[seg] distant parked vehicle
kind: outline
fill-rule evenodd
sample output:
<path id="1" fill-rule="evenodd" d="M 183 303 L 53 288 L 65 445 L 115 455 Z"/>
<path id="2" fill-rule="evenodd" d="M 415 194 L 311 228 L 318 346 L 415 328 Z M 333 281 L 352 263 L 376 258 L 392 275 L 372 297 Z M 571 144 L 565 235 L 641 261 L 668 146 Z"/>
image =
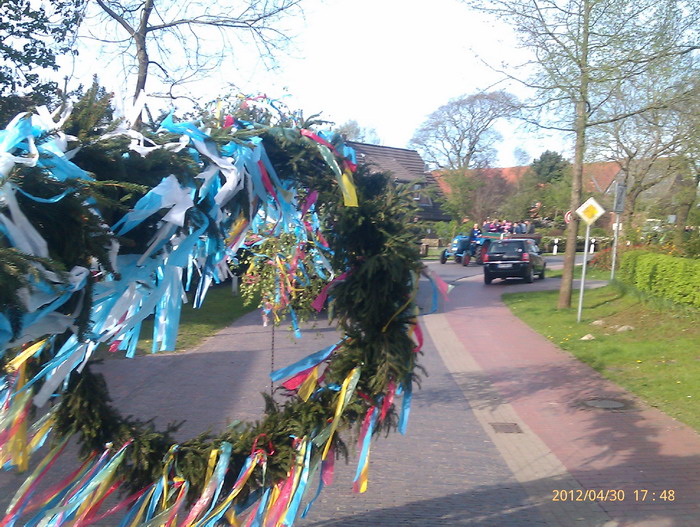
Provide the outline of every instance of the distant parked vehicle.
<path id="1" fill-rule="evenodd" d="M 534 239 L 512 239 L 492 240 L 484 256 L 484 284 L 490 284 L 495 277 L 504 279 L 514 277 L 522 278 L 528 283 L 533 283 L 535 274 L 541 279 L 545 279 L 546 263 Z"/>

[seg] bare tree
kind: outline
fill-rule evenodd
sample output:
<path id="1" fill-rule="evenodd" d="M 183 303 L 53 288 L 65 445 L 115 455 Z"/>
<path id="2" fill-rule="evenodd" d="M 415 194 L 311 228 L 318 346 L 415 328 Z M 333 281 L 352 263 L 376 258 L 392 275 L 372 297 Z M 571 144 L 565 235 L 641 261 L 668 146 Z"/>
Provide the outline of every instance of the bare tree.
<path id="1" fill-rule="evenodd" d="M 686 126 L 687 136 L 679 153 L 681 162 L 675 185 L 678 191 L 676 214 L 676 231 L 675 240 L 677 244 L 682 243 L 685 229 L 693 207 L 700 207 L 700 83 L 695 76 L 693 83 L 695 96 L 688 99 L 687 103 L 677 107 L 679 117 Z"/>
<path id="2" fill-rule="evenodd" d="M 595 147 L 598 141 L 603 141 L 607 152 L 606 158 L 618 165 L 620 169 L 618 181 L 626 186 L 625 209 L 621 219 L 623 224 L 630 225 L 639 197 L 645 192 L 662 183 L 675 177 L 680 167 L 677 155 L 683 143 L 685 133 L 670 121 L 675 120 L 671 112 L 663 110 L 654 110 L 609 124 L 596 131 L 592 138 L 591 146 Z"/>
<path id="3" fill-rule="evenodd" d="M 426 159 L 437 166 L 452 169 L 474 168 L 481 166 L 487 166 L 495 154 L 494 145 L 501 140 L 501 135 L 492 127 L 500 119 L 509 119 L 517 114 L 520 104 L 514 95 L 501 91 L 486 93 L 478 93 L 453 99 L 430 114 L 425 122 L 415 133 L 409 145 L 419 150 Z"/>
<path id="4" fill-rule="evenodd" d="M 289 39 L 279 25 L 282 18 L 300 9 L 301 0 L 248 0 L 241 3 L 228 0 L 213 2 L 186 0 L 179 2 L 171 0 L 96 0 L 99 10 L 91 24 L 83 24 L 90 32 L 88 36 L 108 45 L 117 46 L 120 54 L 128 59 L 127 70 L 136 74 L 134 89 L 134 99 L 144 90 L 153 65 L 159 77 L 172 86 L 212 68 L 218 67 L 235 53 L 234 39 L 244 34 L 257 43 L 262 54 L 269 54 Z"/>
<path id="5" fill-rule="evenodd" d="M 682 188 L 680 173 L 686 171 L 687 164 L 682 155 L 692 140 L 694 125 L 693 113 L 686 110 L 693 107 L 696 96 L 691 88 L 675 94 L 673 104 L 656 104 L 665 99 L 665 94 L 660 92 L 668 83 L 668 79 L 674 79 L 677 85 L 691 86 L 699 71 L 689 54 L 670 58 L 655 67 L 650 67 L 644 76 L 630 81 L 611 94 L 600 115 L 603 120 L 607 115 L 611 120 L 590 129 L 590 150 L 597 157 L 616 163 L 620 169 L 618 181 L 626 186 L 625 209 L 620 220 L 627 226 L 631 223 L 639 197 L 644 193 L 665 182 L 668 191 L 673 187 Z M 640 106 L 647 106 L 647 110 L 642 113 L 635 113 Z M 615 115 L 630 115 L 624 119 L 614 120 Z"/>
<path id="6" fill-rule="evenodd" d="M 575 137 L 571 198 L 571 209 L 581 205 L 583 164 L 586 151 L 586 134 L 591 127 L 619 120 L 649 110 L 650 106 L 647 101 L 621 115 L 601 115 L 611 96 L 627 83 L 645 75 L 650 69 L 671 58 L 690 53 L 698 48 L 697 39 L 698 10 L 695 0 L 680 1 L 676 0 L 465 0 L 471 5 L 509 21 L 517 31 L 522 46 L 531 50 L 533 59 L 513 72 L 504 72 L 511 78 L 534 90 L 535 94 L 529 108 L 533 113 L 529 120 L 541 126 L 573 133 Z M 569 308 L 571 304 L 575 248 L 579 222 L 575 215 L 567 228 L 567 241 L 563 274 L 558 303 L 558 308 Z M 674 77 L 665 78 L 666 89 L 664 100 L 654 101 L 651 107 L 665 107 L 678 91 Z"/>
<path id="7" fill-rule="evenodd" d="M 334 131 L 349 141 L 354 141 L 371 144 L 380 145 L 381 141 L 375 128 L 360 126 L 356 120 L 348 120 L 346 122 L 336 126 Z"/>
<path id="8" fill-rule="evenodd" d="M 487 218 L 501 212 L 501 208 L 514 189 L 502 175 L 500 169 L 486 168 L 480 168 L 472 170 L 458 169 L 446 171 L 445 180 L 449 186 L 451 191 L 446 197 L 443 209 L 454 219 L 461 223 L 466 218 L 480 223 Z"/>

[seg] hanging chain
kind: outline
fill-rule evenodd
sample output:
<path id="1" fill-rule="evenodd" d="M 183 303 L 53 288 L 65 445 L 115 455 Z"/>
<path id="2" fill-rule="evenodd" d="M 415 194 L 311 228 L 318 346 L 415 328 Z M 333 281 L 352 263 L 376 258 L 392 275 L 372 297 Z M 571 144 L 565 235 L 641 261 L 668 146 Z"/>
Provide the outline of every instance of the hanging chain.
<path id="1" fill-rule="evenodd" d="M 275 325 L 273 320 L 272 326 L 271 341 L 271 355 L 270 372 L 271 374 L 274 372 L 275 364 Z M 272 379 L 272 375 L 271 377 L 270 386 L 270 392 L 271 398 L 273 395 L 274 387 Z"/>

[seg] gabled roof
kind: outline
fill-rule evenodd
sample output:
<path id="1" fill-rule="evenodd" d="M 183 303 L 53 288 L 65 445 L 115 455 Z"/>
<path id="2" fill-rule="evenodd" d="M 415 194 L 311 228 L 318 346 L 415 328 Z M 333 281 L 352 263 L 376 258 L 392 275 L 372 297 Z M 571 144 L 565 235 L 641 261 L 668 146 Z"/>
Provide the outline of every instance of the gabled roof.
<path id="1" fill-rule="evenodd" d="M 489 177 L 499 176 L 505 179 L 510 184 L 516 184 L 522 177 L 529 167 L 527 166 L 516 166 L 518 167 L 498 168 L 494 168 L 492 167 L 480 169 L 481 172 Z M 431 171 L 431 175 L 445 195 L 451 193 L 451 189 L 445 178 L 445 173 L 439 170 Z M 465 170 L 465 175 L 472 175 L 476 170 L 474 169 Z"/>
<path id="2" fill-rule="evenodd" d="M 426 186 L 431 186 L 436 183 L 431 174 L 425 170 L 426 165 L 418 152 L 414 150 L 347 141 L 346 144 L 355 150 L 357 163 L 373 167 L 376 171 L 390 173 L 397 182 L 403 184 L 415 182 L 421 182 Z M 442 211 L 440 205 L 430 198 L 428 194 L 419 192 L 416 195 L 417 204 L 420 208 L 420 215 L 424 220 L 439 221 L 450 220 Z"/>
<path id="3" fill-rule="evenodd" d="M 605 193 L 613 182 L 620 171 L 619 165 L 614 162 L 596 162 L 592 163 L 585 163 L 583 169 L 583 186 L 585 191 Z"/>
<path id="4" fill-rule="evenodd" d="M 615 180 L 620 171 L 618 164 L 613 162 L 596 162 L 584 164 L 583 175 L 583 182 L 584 190 L 588 192 L 596 192 L 605 193 L 610 186 Z M 510 184 L 516 184 L 523 176 L 530 166 L 515 166 L 517 167 L 495 168 L 487 168 L 482 170 L 489 175 L 499 175 L 506 179 Z M 444 179 L 444 174 L 440 171 L 433 171 L 432 175 L 445 195 L 451 192 L 449 185 Z M 468 170 L 464 172 L 469 175 L 474 170 Z"/>
<path id="5" fill-rule="evenodd" d="M 358 164 L 363 164 L 374 165 L 380 171 L 385 172 L 389 172 L 399 181 L 404 183 L 426 178 L 425 163 L 416 150 L 413 150 L 354 142 L 347 142 L 348 146 L 355 148 Z"/>

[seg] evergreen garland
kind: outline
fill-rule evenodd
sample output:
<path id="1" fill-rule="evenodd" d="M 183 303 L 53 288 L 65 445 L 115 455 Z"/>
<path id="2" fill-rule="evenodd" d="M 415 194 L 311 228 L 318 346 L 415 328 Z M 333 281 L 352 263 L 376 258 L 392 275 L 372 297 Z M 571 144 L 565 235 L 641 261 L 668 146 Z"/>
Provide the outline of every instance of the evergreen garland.
<path id="1" fill-rule="evenodd" d="M 280 179 L 296 184 L 299 204 L 315 190 L 319 196 L 317 209 L 332 255 L 333 268 L 346 277 L 331 286 L 330 313 L 347 337 L 326 361 L 323 383 L 307 401 L 291 390 L 282 403 L 267 395 L 265 416 L 257 423 L 238 423 L 219 434 L 206 433 L 173 447 L 175 426 L 159 432 L 148 422 L 122 417 L 111 404 L 104 379 L 86 367 L 80 374 L 73 372 L 54 412 L 54 441 L 76 434 L 84 455 L 102 451 L 107 443 L 114 452 L 130 442 L 118 471 L 129 489 L 137 492 L 163 476 L 165 459 L 176 458 L 177 474 L 190 484 L 190 502 L 203 493 L 209 455 L 223 444 L 230 444 L 232 451 L 220 497 L 226 496 L 252 453 L 259 451 L 266 461 L 264 470 L 258 465 L 233 503 L 241 503 L 289 476 L 299 457 L 297 438 L 312 438 L 311 465 L 320 463 L 324 444 L 331 440 L 338 456 L 348 452 L 339 432 L 357 428 L 374 411 L 383 413 L 373 433 L 396 428 L 399 417 L 391 402 L 397 387 L 410 392 L 417 364 L 416 344 L 409 334 L 416 323 L 412 301 L 421 266 L 415 241 L 406 227 L 412 214 L 410 194 L 395 187 L 387 174 L 373 174 L 360 167 L 354 175 L 359 207 L 343 207 L 341 192 L 316 144 L 297 129 L 250 126 L 246 128 L 215 128 L 209 136 L 220 147 L 234 143 L 244 144 L 251 135 L 261 138 Z M 38 272 L 37 263 L 58 271 L 76 266 L 101 269 L 104 275 L 119 280 L 107 252 L 114 235 L 109 228 L 139 197 L 173 173 L 181 185 L 193 185 L 200 166 L 190 152 L 179 153 L 163 148 L 142 156 L 128 149 L 130 142 L 120 135 L 109 136 L 114 129 L 108 95 L 93 86 L 67 123 L 65 129 L 85 144 L 72 161 L 93 176 L 94 180 L 55 180 L 46 169 L 16 167 L 11 176 L 14 185 L 39 199 L 70 192 L 53 204 L 19 197 L 20 207 L 48 243 L 51 257 L 43 260 L 7 247 L 0 249 L 0 288 L 3 313 L 14 322 L 13 339 L 19 334 L 22 304 L 11 288 L 27 284 L 27 276 Z M 286 263 L 297 249 L 310 248 L 296 243 L 293 234 L 271 236 L 259 250 L 264 257 L 254 259 L 244 294 L 271 297 L 277 277 L 269 260 L 277 256 Z M 218 227 L 204 220 L 214 205 L 209 199 L 196 200 L 185 216 L 185 225 L 195 230 L 203 225 L 210 240 L 223 240 L 236 217 L 247 214 L 250 205 L 242 193 L 224 206 L 231 219 Z M 93 286 L 104 277 L 95 275 L 60 308 L 76 317 L 79 341 L 90 341 Z M 162 211 L 119 238 L 123 252 L 144 253 L 166 212 Z M 307 276 L 310 286 L 289 305 L 308 316 L 310 304 L 322 287 L 319 276 Z M 337 422 L 334 417 L 343 394 L 330 387 L 345 385 L 355 371 L 362 371 Z M 149 138 L 153 146 L 177 141 L 177 135 L 156 133 Z M 32 360 L 35 371 L 55 356 L 47 349 Z M 2 357 L 6 365 L 22 351 L 10 346 Z M 54 344 L 64 343 L 70 334 L 58 337 Z M 308 253 L 301 259 L 312 269 Z"/>

